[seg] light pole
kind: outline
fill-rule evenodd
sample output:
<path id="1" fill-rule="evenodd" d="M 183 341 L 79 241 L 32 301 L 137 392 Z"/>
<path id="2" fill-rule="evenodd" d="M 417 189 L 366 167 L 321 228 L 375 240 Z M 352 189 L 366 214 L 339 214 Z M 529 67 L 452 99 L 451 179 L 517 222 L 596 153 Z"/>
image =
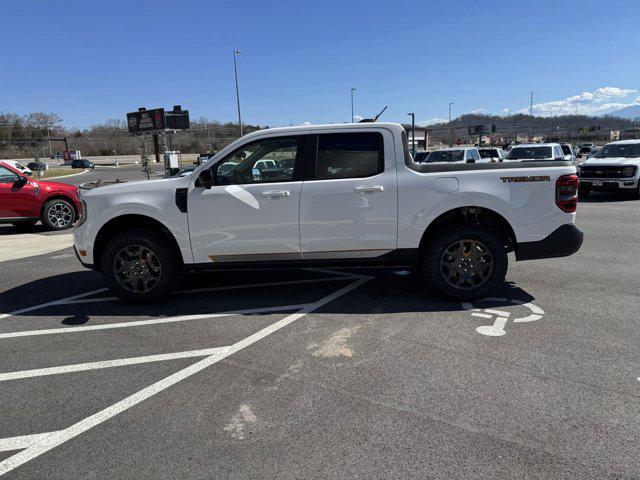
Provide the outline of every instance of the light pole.
<path id="1" fill-rule="evenodd" d="M 532 116 L 533 99 L 534 91 L 530 92 L 530 106 L 529 115 Z"/>
<path id="2" fill-rule="evenodd" d="M 449 146 L 453 145 L 452 144 L 451 131 L 451 120 L 452 108 L 453 102 L 449 102 L 449 110 L 448 119 L 449 139 Z"/>
<path id="3" fill-rule="evenodd" d="M 356 88 L 351 88 L 351 122 L 354 123 L 354 94 L 356 90 Z"/>
<path id="4" fill-rule="evenodd" d="M 233 53 L 234 68 L 235 80 L 236 93 L 237 101 L 238 123 L 239 123 L 240 135 L 242 138 L 243 134 L 243 130 L 241 118 L 240 100 L 239 95 L 238 75 L 237 72 L 237 63 L 236 59 L 237 55 L 242 52 L 234 48 Z"/>
<path id="5" fill-rule="evenodd" d="M 412 120 L 412 144 L 411 149 L 412 153 L 415 153 L 415 114 L 414 112 L 406 114 L 409 116 L 411 116 Z"/>

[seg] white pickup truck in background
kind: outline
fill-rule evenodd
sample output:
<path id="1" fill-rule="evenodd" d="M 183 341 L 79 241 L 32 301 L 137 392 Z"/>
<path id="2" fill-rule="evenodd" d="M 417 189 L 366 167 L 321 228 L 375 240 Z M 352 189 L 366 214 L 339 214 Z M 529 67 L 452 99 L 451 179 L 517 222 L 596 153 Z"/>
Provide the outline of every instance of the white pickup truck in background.
<path id="1" fill-rule="evenodd" d="M 609 191 L 630 192 L 640 199 L 640 140 L 623 140 L 609 143 L 602 147 L 594 157 L 588 159 L 577 166 L 580 183 L 579 195 L 586 198 L 592 191 Z"/>
<path id="2" fill-rule="evenodd" d="M 101 271 L 105 282 L 115 295 L 126 301 L 141 303 L 163 298 L 174 288 L 182 271 L 203 268 L 269 268 L 280 266 L 387 264 L 414 266 L 423 273 L 432 289 L 451 299 L 483 298 L 505 280 L 509 251 L 513 251 L 517 260 L 571 255 L 581 247 L 582 233 L 574 226 L 578 183 L 575 166 L 565 161 L 481 163 L 413 163 L 403 126 L 386 122 L 262 129 L 235 141 L 188 176 L 97 187 L 82 194 L 84 212 L 74 234 L 75 251 L 83 265 Z"/>

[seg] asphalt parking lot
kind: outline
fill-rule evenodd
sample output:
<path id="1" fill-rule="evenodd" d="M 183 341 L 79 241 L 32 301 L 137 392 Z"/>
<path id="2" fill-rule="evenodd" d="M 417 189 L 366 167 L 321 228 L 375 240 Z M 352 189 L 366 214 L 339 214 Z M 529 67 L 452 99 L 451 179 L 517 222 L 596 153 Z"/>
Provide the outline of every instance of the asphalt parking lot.
<path id="1" fill-rule="evenodd" d="M 637 408 L 640 391 L 639 269 L 640 201 L 617 195 L 596 194 L 578 207 L 578 226 L 586 232 L 583 248 L 570 258 L 511 263 L 507 281 L 492 299 L 467 305 L 434 298 L 410 272 L 379 269 L 242 271 L 186 275 L 177 294 L 155 306 L 127 306 L 109 296 L 99 274 L 81 268 L 69 247 L 0 262 L 0 474 L 10 478 L 448 478 L 639 478 L 640 413 Z M 3 249 L 17 233 L 4 225 L 0 230 Z M 30 236 L 44 245 L 55 235 L 35 230 Z"/>

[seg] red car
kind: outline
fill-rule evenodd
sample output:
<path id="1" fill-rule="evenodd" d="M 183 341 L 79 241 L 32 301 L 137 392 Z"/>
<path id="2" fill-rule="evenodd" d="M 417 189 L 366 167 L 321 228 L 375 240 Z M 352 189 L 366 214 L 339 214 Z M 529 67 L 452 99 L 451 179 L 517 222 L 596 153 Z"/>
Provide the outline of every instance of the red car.
<path id="1" fill-rule="evenodd" d="M 71 227 L 78 218 L 82 209 L 78 195 L 78 187 L 62 183 L 32 179 L 28 177 L 9 165 L 0 161 L 0 223 L 10 223 L 18 227 L 26 228 L 32 226 L 39 220 L 49 229 L 60 230 Z"/>

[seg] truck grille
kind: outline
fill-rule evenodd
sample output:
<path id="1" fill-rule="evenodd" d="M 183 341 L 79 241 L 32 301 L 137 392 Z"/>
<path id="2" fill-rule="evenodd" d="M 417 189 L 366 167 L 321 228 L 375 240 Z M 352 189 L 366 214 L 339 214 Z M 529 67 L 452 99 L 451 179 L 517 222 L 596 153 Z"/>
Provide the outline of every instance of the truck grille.
<path id="1" fill-rule="evenodd" d="M 631 174 L 628 173 L 632 170 L 630 167 L 616 166 L 581 166 L 578 175 L 585 178 L 623 178 L 635 176 L 635 166 Z"/>

